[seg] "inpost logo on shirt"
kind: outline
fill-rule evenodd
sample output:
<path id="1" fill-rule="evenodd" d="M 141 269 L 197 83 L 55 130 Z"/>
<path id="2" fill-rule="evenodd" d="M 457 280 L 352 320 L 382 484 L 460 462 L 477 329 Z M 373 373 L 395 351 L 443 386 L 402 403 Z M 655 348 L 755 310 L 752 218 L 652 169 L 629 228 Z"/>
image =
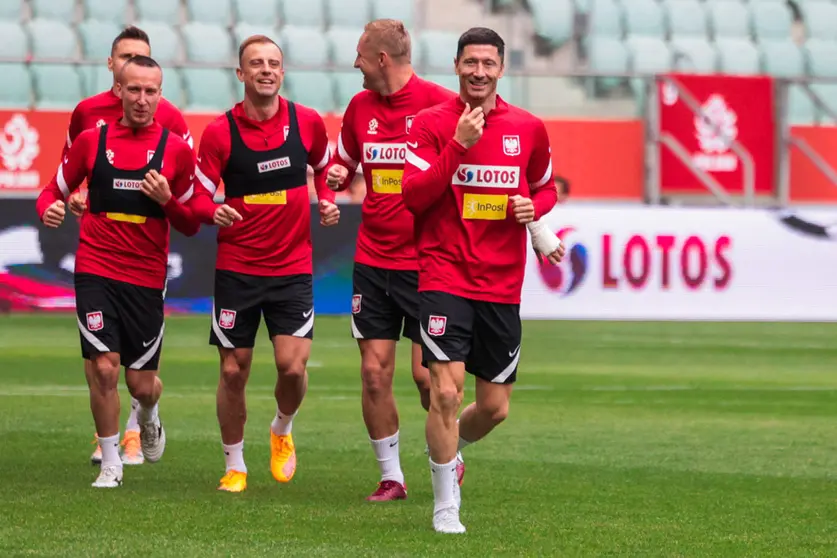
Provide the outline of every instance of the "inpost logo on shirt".
<path id="1" fill-rule="evenodd" d="M 142 180 L 118 179 L 118 178 L 113 180 L 113 189 L 118 190 L 124 190 L 139 191 L 141 187 Z"/>
<path id="2" fill-rule="evenodd" d="M 489 188 L 508 188 L 510 189 L 519 187 L 520 173 L 520 168 L 511 166 L 464 165 L 460 165 L 454 174 L 452 180 L 452 185 Z"/>
<path id="3" fill-rule="evenodd" d="M 463 201 L 463 219 L 488 220 L 505 220 L 507 213 L 508 199 L 508 195 L 475 194 L 471 193 L 465 193 Z"/>
<path id="4" fill-rule="evenodd" d="M 267 161 L 259 162 L 258 165 L 258 172 L 261 173 L 269 172 L 286 168 L 290 167 L 290 160 L 288 156 L 279 158 Z"/>
<path id="5" fill-rule="evenodd" d="M 404 164 L 406 156 L 406 144 L 402 143 L 363 143 L 363 163 L 398 164 Z"/>
<path id="6" fill-rule="evenodd" d="M 384 194 L 400 194 L 402 191 L 402 181 L 403 171 L 399 169 L 374 169 L 371 171 L 372 183 L 372 188 L 375 193 Z"/>
<path id="7" fill-rule="evenodd" d="M 280 190 L 280 191 L 258 194 L 248 195 L 244 196 L 244 203 L 250 205 L 287 205 L 287 190 Z"/>

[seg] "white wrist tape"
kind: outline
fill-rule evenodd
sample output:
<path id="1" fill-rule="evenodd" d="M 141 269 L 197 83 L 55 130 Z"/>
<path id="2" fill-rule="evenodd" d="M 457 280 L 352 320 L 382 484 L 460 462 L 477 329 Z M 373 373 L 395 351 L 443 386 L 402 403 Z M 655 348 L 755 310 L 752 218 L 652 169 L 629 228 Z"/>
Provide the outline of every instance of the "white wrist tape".
<path id="1" fill-rule="evenodd" d="M 561 246 L 561 242 L 555 234 L 544 224 L 538 221 L 533 221 L 527 224 L 532 241 L 532 245 L 536 251 L 543 255 L 548 255 L 552 253 Z"/>

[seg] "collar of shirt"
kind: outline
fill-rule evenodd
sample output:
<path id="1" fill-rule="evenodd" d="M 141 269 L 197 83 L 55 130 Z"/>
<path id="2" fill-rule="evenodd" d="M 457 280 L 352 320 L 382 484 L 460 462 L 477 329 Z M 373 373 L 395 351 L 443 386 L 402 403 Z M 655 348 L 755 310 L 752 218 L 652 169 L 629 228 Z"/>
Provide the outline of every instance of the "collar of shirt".
<path id="1" fill-rule="evenodd" d="M 159 133 L 161 127 L 155 119 L 149 126 L 138 128 L 133 128 L 123 125 L 120 119 L 111 125 L 112 128 L 116 137 L 126 137 L 130 136 L 133 139 L 142 139 Z"/>
<path id="2" fill-rule="evenodd" d="M 499 115 L 504 113 L 508 111 L 509 107 L 508 103 L 497 94 L 496 99 L 495 107 L 486 115 L 486 119 L 491 118 L 494 114 Z M 456 98 L 456 107 L 460 114 L 465 108 L 465 103 L 460 96 Z"/>
<path id="3" fill-rule="evenodd" d="M 246 115 L 243 105 L 243 101 L 236 104 L 232 110 L 233 117 L 240 128 L 247 128 L 265 134 L 270 134 L 283 131 L 283 124 L 287 110 L 287 100 L 280 96 L 277 96 L 278 100 L 278 109 L 275 115 L 268 119 L 263 121 L 253 120 Z"/>
<path id="4" fill-rule="evenodd" d="M 383 103 L 393 108 L 409 105 L 412 101 L 417 89 L 419 88 L 420 80 L 417 75 L 414 73 L 405 85 L 401 89 L 390 95 L 382 95 L 378 94 L 378 98 L 379 102 Z"/>

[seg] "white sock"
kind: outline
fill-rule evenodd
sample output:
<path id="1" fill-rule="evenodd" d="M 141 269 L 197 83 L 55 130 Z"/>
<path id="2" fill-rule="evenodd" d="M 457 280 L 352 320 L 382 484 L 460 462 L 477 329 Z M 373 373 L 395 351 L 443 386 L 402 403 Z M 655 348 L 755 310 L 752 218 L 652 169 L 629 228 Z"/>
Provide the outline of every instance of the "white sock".
<path id="1" fill-rule="evenodd" d="M 153 424 L 157 422 L 158 418 L 158 405 L 156 402 L 153 407 L 149 409 L 140 404 L 138 405 L 137 418 L 139 424 Z"/>
<path id="2" fill-rule="evenodd" d="M 119 453 L 120 434 L 118 433 L 109 437 L 100 437 L 99 441 L 102 451 L 101 469 L 103 470 L 108 467 L 115 466 L 122 468 L 122 462 Z"/>
<path id="3" fill-rule="evenodd" d="M 126 432 L 139 432 L 140 429 L 137 417 L 138 409 L 140 405 L 138 401 L 132 397 L 131 400 L 131 410 L 125 428 Z"/>
<path id="4" fill-rule="evenodd" d="M 431 459 L 429 459 L 434 497 L 434 512 L 447 508 L 457 506 L 457 497 L 456 490 L 458 486 L 456 471 L 456 465 L 457 461 L 455 458 L 447 464 L 437 464 Z"/>
<path id="5" fill-rule="evenodd" d="M 244 461 L 243 454 L 243 440 L 238 443 L 229 445 L 222 444 L 226 463 L 226 472 L 233 470 L 244 473 L 247 473 L 247 468 Z"/>
<path id="6" fill-rule="evenodd" d="M 271 431 L 278 436 L 285 436 L 291 434 L 293 420 L 296 414 L 296 412 L 290 415 L 286 415 L 277 410 L 277 412 L 271 424 Z"/>
<path id="7" fill-rule="evenodd" d="M 394 435 L 380 440 L 370 440 L 381 470 L 381 481 L 391 480 L 395 481 L 402 485 L 404 484 L 404 476 L 400 465 L 399 446 L 399 432 L 397 431 Z"/>

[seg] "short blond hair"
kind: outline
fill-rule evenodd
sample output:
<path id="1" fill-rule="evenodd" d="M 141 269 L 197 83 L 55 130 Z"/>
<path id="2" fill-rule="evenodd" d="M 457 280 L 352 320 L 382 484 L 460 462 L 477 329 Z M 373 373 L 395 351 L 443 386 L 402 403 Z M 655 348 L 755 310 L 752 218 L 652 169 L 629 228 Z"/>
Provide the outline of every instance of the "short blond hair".
<path id="1" fill-rule="evenodd" d="M 265 35 L 253 35 L 243 40 L 240 45 L 238 54 L 239 56 L 239 65 L 241 65 L 243 59 L 243 55 L 247 47 L 256 44 L 272 44 L 278 48 L 282 56 L 282 60 L 284 63 L 284 54 L 280 46 L 271 38 Z"/>
<path id="2" fill-rule="evenodd" d="M 385 52 L 392 58 L 400 62 L 411 62 L 411 39 L 408 31 L 402 21 L 391 19 L 378 19 L 367 23 L 364 29 L 368 41 L 376 47 Z"/>

